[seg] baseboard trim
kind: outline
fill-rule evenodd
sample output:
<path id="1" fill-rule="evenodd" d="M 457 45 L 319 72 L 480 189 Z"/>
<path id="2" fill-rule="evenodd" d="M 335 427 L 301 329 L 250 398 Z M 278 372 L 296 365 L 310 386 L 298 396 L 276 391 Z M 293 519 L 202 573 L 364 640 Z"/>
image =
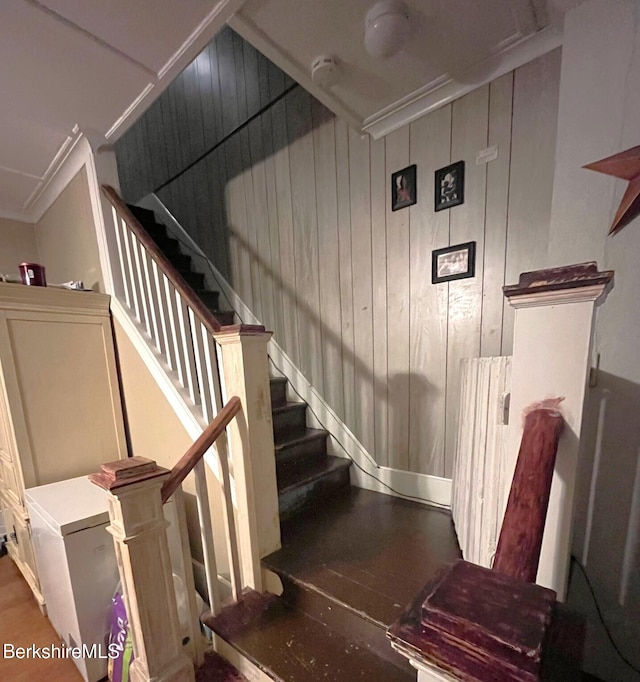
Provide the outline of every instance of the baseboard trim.
<path id="1" fill-rule="evenodd" d="M 330 444 L 331 454 L 352 459 L 355 465 L 351 470 L 351 482 L 358 487 L 399 497 L 450 508 L 452 485 L 450 479 L 377 466 L 375 460 L 306 378 L 272 337 L 268 345 L 268 353 L 274 367 L 287 378 L 292 389 L 299 398 L 308 403 L 311 416 L 317 421 L 316 426 L 326 429 L 331 435 Z M 155 211 L 164 222 L 169 232 L 200 258 L 193 263 L 204 275 L 208 286 L 218 289 L 245 324 L 261 324 L 224 277 L 156 195 L 150 194 L 139 202 L 140 206 Z"/>

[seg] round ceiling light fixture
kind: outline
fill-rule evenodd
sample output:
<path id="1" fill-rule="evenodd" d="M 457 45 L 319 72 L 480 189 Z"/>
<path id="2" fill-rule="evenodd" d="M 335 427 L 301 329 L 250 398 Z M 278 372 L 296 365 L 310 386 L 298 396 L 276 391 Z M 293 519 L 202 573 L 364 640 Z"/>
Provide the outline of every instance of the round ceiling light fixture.
<path id="1" fill-rule="evenodd" d="M 408 8 L 402 0 L 382 0 L 374 5 L 366 15 L 365 24 L 365 49 L 372 57 L 386 58 L 391 57 L 401 50 L 409 34 L 410 26 Z"/>

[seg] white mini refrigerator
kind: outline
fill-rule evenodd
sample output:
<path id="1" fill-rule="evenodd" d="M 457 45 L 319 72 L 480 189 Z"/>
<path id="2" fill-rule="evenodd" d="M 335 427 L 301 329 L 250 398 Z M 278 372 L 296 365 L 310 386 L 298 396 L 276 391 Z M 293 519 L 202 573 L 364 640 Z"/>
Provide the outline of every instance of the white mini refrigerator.
<path id="1" fill-rule="evenodd" d="M 74 647 L 95 645 L 95 656 L 73 660 L 86 682 L 95 682 L 107 675 L 107 650 L 111 601 L 119 578 L 112 537 L 106 530 L 109 520 L 106 494 L 84 476 L 25 490 L 25 499 L 29 510 L 38 574 L 50 622 L 67 646 Z"/>

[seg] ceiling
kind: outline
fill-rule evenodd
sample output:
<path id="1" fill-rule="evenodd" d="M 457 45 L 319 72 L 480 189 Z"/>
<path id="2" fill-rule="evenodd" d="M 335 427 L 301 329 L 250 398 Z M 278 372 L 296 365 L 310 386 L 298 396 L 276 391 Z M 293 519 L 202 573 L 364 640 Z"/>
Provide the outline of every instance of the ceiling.
<path id="1" fill-rule="evenodd" d="M 34 205 L 82 132 L 94 146 L 118 138 L 218 31 L 225 21 L 326 105 L 356 127 L 377 137 L 560 44 L 562 14 L 579 0 L 406 0 L 413 29 L 402 52 L 387 60 L 371 58 L 363 49 L 364 17 L 375 0 L 118 0 L 16 0 L 0 3 L 0 58 L 5 66 L 0 73 L 0 216 L 35 221 Z M 336 85 L 322 89 L 310 79 L 310 64 L 319 55 L 333 55 L 341 68 Z"/>

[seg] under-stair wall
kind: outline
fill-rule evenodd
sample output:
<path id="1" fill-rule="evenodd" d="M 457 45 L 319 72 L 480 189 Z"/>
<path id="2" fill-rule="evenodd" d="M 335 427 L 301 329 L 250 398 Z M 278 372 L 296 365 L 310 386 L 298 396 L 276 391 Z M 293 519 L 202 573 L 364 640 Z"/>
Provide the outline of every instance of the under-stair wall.
<path id="1" fill-rule="evenodd" d="M 456 437 L 461 358 L 510 353 L 513 316 L 505 309 L 500 286 L 522 272 L 545 265 L 553 170 L 560 54 L 556 50 L 375 142 L 348 128 L 298 86 L 178 178 L 157 193 L 220 270 L 258 320 L 274 331 L 276 340 L 306 378 L 379 465 L 437 476 L 451 477 Z M 206 111 L 219 92 L 214 84 L 183 95 L 190 76 L 185 73 L 182 83 L 175 83 L 117 145 L 125 197 L 144 184 L 139 178 L 171 164 L 158 156 L 163 148 L 170 158 L 194 136 L 206 136 L 212 123 Z M 229 106 L 247 112 L 248 101 L 269 102 L 273 76 L 263 81 L 264 60 L 245 47 L 235 50 L 236 79 Z M 476 277 L 438 285 L 431 285 L 431 250 L 471 240 L 477 242 Z M 433 211 L 434 170 L 461 159 L 466 163 L 465 204 L 446 211 Z M 390 210 L 390 173 L 417 164 L 417 205 L 397 211 Z M 475 165 L 477 152 L 495 144 L 499 157 L 488 164 Z M 166 98 L 179 122 L 170 138 L 165 137 Z M 131 176 L 139 177 L 135 186 L 126 186 Z M 168 169 L 159 185 L 172 177 Z"/>

